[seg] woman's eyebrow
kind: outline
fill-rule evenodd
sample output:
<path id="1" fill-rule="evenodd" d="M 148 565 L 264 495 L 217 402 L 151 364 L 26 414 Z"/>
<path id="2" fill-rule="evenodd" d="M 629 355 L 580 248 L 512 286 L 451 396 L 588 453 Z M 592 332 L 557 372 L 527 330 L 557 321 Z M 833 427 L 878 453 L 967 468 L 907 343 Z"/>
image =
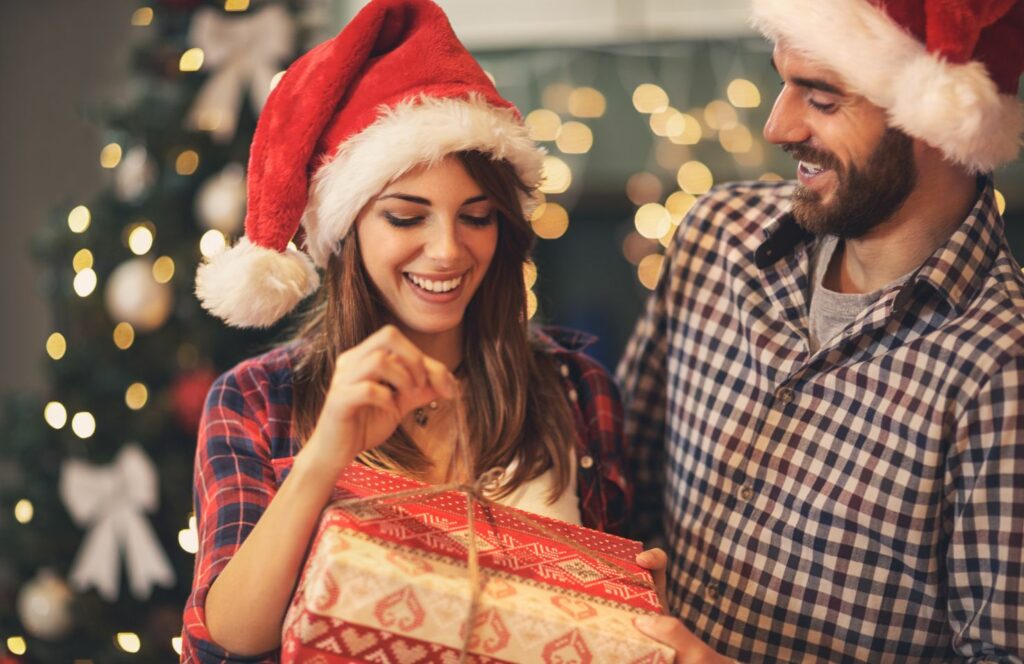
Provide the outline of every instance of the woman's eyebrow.
<path id="1" fill-rule="evenodd" d="M 479 202 L 485 201 L 489 198 L 485 195 L 479 195 L 477 196 L 468 198 L 463 202 L 462 206 L 473 204 Z"/>
<path id="2" fill-rule="evenodd" d="M 431 200 L 421 197 L 398 193 L 393 194 L 386 194 L 379 197 L 378 200 L 393 199 L 397 199 L 417 204 L 428 206 L 432 205 Z"/>

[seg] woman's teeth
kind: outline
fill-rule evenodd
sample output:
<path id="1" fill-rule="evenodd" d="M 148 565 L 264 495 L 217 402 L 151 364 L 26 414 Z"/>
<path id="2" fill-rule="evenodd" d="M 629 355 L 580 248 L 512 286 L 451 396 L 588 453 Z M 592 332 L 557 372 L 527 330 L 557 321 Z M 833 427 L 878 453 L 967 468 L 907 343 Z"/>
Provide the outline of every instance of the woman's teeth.
<path id="1" fill-rule="evenodd" d="M 460 285 L 463 279 L 463 275 L 452 279 L 442 281 L 438 281 L 427 279 L 408 273 L 406 273 L 407 278 L 415 285 L 425 290 L 436 293 L 444 293 L 452 291 Z"/>

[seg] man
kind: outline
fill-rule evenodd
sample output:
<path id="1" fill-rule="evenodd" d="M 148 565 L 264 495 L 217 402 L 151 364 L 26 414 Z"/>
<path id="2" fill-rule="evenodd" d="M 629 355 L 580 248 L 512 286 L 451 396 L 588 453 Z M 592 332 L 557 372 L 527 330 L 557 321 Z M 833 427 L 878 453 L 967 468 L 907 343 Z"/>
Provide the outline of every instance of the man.
<path id="1" fill-rule="evenodd" d="M 1024 657 L 1024 275 L 1008 249 L 995 200 L 990 171 L 1016 157 L 1021 140 L 1021 106 L 1015 95 L 1024 65 L 1024 0 L 754 0 L 755 23 L 775 44 L 773 60 L 783 85 L 763 134 L 797 159 L 798 183 L 737 183 L 713 190 L 695 206 L 668 249 L 663 273 L 620 366 L 638 493 L 636 520 L 646 537 L 660 531 L 668 552 L 668 617 L 637 624 L 642 630 L 678 648 L 680 662 L 743 661 L 980 661 L 1021 662 Z M 657 552 L 645 562 L 658 568 Z"/>

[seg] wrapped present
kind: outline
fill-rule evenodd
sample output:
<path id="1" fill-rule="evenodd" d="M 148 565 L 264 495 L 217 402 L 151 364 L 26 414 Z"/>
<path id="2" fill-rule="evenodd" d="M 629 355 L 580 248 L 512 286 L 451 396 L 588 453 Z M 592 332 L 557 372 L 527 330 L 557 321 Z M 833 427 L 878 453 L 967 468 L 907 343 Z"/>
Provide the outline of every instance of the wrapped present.
<path id="1" fill-rule="evenodd" d="M 382 471 L 354 465 L 341 476 L 334 501 L 325 512 L 283 627 L 282 662 L 315 662 L 322 664 L 365 661 L 400 664 L 478 662 L 629 663 L 672 664 L 674 652 L 639 633 L 631 622 L 636 616 L 661 612 L 649 573 L 634 564 L 640 543 L 490 503 L 470 488 L 443 491 Z"/>

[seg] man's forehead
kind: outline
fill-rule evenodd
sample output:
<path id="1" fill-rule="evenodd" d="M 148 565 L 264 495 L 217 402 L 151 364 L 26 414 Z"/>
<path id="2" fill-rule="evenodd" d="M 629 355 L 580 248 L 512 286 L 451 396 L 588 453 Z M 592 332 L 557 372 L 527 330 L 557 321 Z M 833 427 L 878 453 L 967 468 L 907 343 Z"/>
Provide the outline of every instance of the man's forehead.
<path id="1" fill-rule="evenodd" d="M 808 86 L 836 94 L 848 94 L 849 87 L 834 70 L 794 48 L 787 45 L 783 40 L 775 44 L 771 60 L 772 65 L 780 75 L 785 79 L 794 81 L 801 85 L 805 82 L 812 82 L 817 84 Z"/>

